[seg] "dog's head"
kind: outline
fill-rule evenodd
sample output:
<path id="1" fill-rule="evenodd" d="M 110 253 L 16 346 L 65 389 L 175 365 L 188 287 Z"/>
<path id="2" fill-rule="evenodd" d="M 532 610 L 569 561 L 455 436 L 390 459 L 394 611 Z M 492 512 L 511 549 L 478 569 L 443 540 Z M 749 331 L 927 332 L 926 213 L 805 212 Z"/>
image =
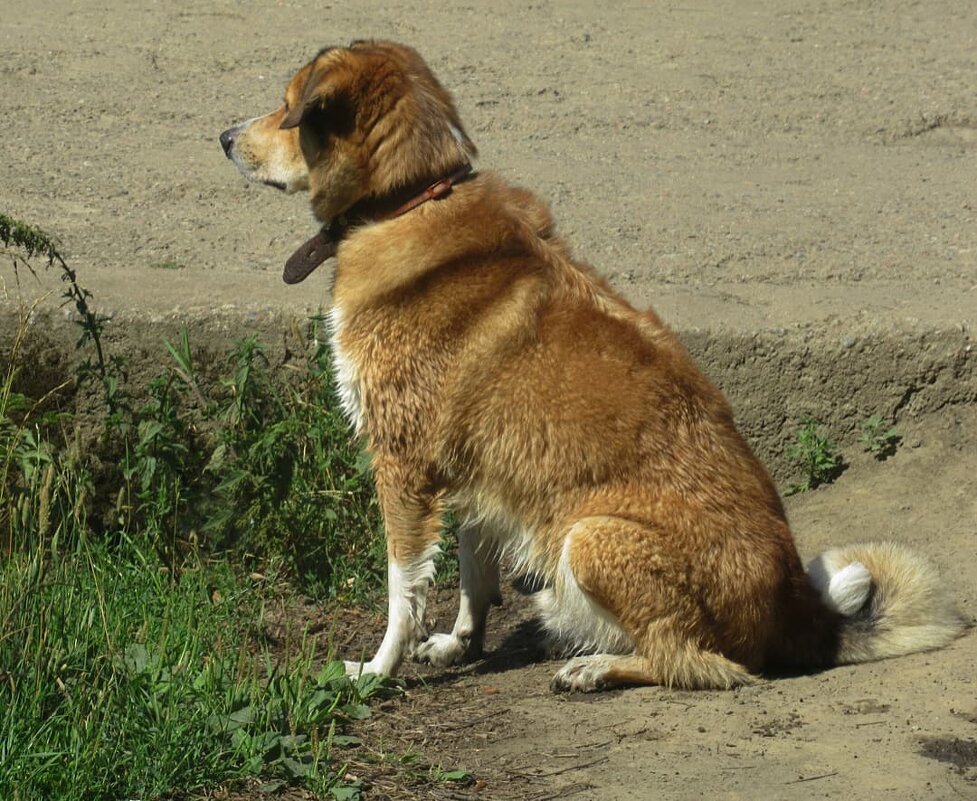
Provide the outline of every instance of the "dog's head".
<path id="1" fill-rule="evenodd" d="M 413 48 L 389 42 L 358 41 L 345 48 L 326 48 L 294 75 L 286 89 L 284 103 L 279 109 L 224 131 L 219 138 L 225 152 L 247 178 L 290 192 L 311 190 L 314 215 L 325 224 L 364 198 L 383 198 L 426 180 L 432 182 L 464 165 L 477 151 L 465 132 L 451 98 Z"/>

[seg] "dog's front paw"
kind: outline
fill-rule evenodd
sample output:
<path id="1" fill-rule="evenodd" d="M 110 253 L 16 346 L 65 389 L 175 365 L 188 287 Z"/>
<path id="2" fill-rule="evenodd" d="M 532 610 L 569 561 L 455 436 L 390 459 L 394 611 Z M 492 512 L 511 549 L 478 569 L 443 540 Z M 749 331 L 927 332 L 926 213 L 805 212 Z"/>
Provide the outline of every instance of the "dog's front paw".
<path id="1" fill-rule="evenodd" d="M 369 662 L 365 662 L 344 660 L 345 669 L 347 677 L 354 679 L 358 679 L 361 675 L 372 674 L 382 674 Z"/>
<path id="2" fill-rule="evenodd" d="M 468 653 L 468 644 L 460 638 L 452 634 L 434 633 L 426 640 L 415 647 L 413 654 L 414 661 L 431 664 L 436 667 L 446 667 L 461 664 L 465 661 Z"/>

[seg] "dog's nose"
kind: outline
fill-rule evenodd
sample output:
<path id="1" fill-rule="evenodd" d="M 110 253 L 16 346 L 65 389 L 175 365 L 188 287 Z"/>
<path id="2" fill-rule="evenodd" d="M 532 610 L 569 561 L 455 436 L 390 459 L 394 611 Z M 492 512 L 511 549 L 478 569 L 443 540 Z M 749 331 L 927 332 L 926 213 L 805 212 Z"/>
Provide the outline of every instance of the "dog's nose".
<path id="1" fill-rule="evenodd" d="M 230 159 L 230 151 L 233 144 L 236 132 L 234 128 L 223 131 L 220 135 L 219 140 L 226 156 Z"/>

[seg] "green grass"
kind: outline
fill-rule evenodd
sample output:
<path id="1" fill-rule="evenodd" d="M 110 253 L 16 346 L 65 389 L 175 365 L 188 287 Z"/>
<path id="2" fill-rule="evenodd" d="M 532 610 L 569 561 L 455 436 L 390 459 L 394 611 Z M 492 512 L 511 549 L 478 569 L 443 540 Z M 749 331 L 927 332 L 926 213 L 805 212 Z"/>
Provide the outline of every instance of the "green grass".
<path id="1" fill-rule="evenodd" d="M 38 256 L 62 274 L 65 304 L 74 306 L 82 358 L 78 374 L 40 398 L 26 397 L 20 379 L 30 308 L 23 308 L 21 325 L 0 378 L 0 800 L 163 799 L 256 778 L 270 794 L 284 783 L 303 787 L 319 798 L 356 799 L 360 782 L 344 774 L 342 750 L 356 744 L 343 725 L 370 713 L 366 701 L 392 690 L 372 675 L 351 683 L 338 661 L 316 667 L 320 644 L 302 634 L 298 646 L 274 655 L 264 644 L 264 605 L 295 592 L 347 602 L 371 602 L 382 587 L 386 556 L 369 461 L 340 413 L 318 318 L 310 319 L 306 352 L 283 367 L 272 367 L 256 337 L 236 342 L 217 380 L 201 381 L 195 352 L 186 329 L 176 342 L 162 341 L 163 366 L 144 387 L 129 382 L 125 358 L 104 348 L 102 335 L 111 320 L 98 314 L 49 234 L 0 214 L 0 256 L 9 255 L 14 268 L 34 271 Z M 71 387 L 98 399 L 102 417 L 98 431 L 82 433 L 69 413 L 55 403 Z M 468 782 L 467 772 L 427 766 L 419 782 Z M 439 562 L 442 574 L 453 570 L 453 559 Z"/>
<path id="2" fill-rule="evenodd" d="M 30 260 L 41 256 L 62 273 L 65 303 L 74 304 L 84 358 L 74 386 L 90 384 L 100 393 L 104 418 L 96 439 L 82 437 L 71 416 L 52 403 L 68 382 L 37 399 L 24 396 L 19 378 L 30 310 L 26 309 L 0 380 L 0 800 L 153 799 L 258 777 L 269 791 L 284 783 L 301 785 L 320 797 L 356 798 L 359 788 L 345 779 L 341 751 L 354 741 L 342 731 L 345 722 L 370 714 L 364 702 L 387 689 L 373 676 L 350 683 L 340 662 L 315 667 L 316 642 L 306 638 L 288 654 L 272 654 L 262 645 L 263 605 L 269 601 L 269 582 L 248 578 L 255 566 L 320 597 L 365 599 L 380 587 L 385 555 L 369 468 L 336 408 L 328 357 L 310 321 L 309 349 L 283 382 L 253 337 L 237 343 L 219 382 L 201 385 L 189 336 L 161 344 L 171 360 L 146 387 L 128 385 L 124 359 L 103 349 L 102 332 L 111 321 L 98 315 L 50 235 L 0 214 L 0 255 L 9 255 L 15 269 L 35 270 Z M 276 579 L 276 593 L 292 592 Z"/>
<path id="3" fill-rule="evenodd" d="M 282 665 L 252 652 L 255 635 L 261 625 L 262 587 L 238 577 L 228 565 L 199 563 L 173 574 L 149 550 L 129 540 L 110 548 L 80 537 L 72 550 L 61 552 L 56 539 L 49 548 L 14 554 L 0 570 L 0 798 L 13 801 L 160 798 L 177 788 L 185 791 L 261 775 L 266 781 L 300 783 L 323 794 L 342 780 L 329 758 L 344 740 L 336 736 L 344 721 L 369 714 L 363 703 L 383 688 L 372 676 L 350 684 L 338 662 L 314 669 L 311 640 Z"/>
<path id="4" fill-rule="evenodd" d="M 201 499 L 207 490 L 223 503 L 233 497 L 223 484 L 237 469 L 258 483 L 272 470 L 244 447 L 264 436 L 242 422 L 255 398 L 238 404 L 234 425 L 193 443 L 194 416 L 171 391 L 177 382 L 169 372 L 160 377 L 140 411 L 115 418 L 106 428 L 125 448 L 109 477 L 119 483 L 116 526 L 102 530 L 91 519 L 103 516 L 92 468 L 76 442 L 70 418 L 14 391 L 23 328 L 0 384 L 0 677 L 0 798 L 14 801 L 155 798 L 260 776 L 268 789 L 286 783 L 302 785 L 317 794 L 355 798 L 359 789 L 344 780 L 340 750 L 352 741 L 341 730 L 346 721 L 370 714 L 364 703 L 385 688 L 374 676 L 350 683 L 340 662 L 314 668 L 315 641 L 306 639 L 291 654 L 273 655 L 260 647 L 267 583 L 253 581 L 229 562 L 209 559 L 200 547 L 176 547 L 177 533 L 215 514 Z M 206 441 L 229 450 L 224 470 L 189 469 L 207 457 Z M 303 484 L 292 484 L 297 467 L 279 489 L 278 500 L 300 503 Z M 369 514 L 368 495 L 362 508 L 352 503 L 342 519 Z M 373 529 L 360 525 L 351 536 L 372 543 Z M 212 410 L 217 415 L 235 401 L 234 393 Z M 280 418 L 289 418 L 292 401 L 282 401 Z M 272 418 L 272 428 L 282 424 L 298 438 L 297 427 Z M 257 514 L 266 507 L 248 504 L 241 513 Z M 284 447 L 296 447 L 294 441 L 277 434 Z M 355 464 L 335 475 L 356 475 Z M 354 559 L 346 569 L 363 569 Z"/>

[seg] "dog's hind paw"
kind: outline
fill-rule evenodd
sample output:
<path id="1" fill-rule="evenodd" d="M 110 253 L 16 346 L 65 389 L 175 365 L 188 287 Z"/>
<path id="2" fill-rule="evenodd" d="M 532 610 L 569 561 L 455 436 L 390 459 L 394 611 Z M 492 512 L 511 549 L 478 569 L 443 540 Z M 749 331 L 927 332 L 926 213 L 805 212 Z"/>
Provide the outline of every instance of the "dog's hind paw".
<path id="1" fill-rule="evenodd" d="M 415 647 L 413 654 L 413 659 L 418 662 L 431 664 L 436 667 L 446 667 L 461 664 L 465 661 L 468 654 L 468 644 L 460 638 L 452 634 L 434 633 L 426 640 Z"/>
<path id="2" fill-rule="evenodd" d="M 606 689 L 610 686 L 605 680 L 608 669 L 608 657 L 604 655 L 594 655 L 574 658 L 570 660 L 554 675 L 550 685 L 552 692 L 594 692 Z"/>

